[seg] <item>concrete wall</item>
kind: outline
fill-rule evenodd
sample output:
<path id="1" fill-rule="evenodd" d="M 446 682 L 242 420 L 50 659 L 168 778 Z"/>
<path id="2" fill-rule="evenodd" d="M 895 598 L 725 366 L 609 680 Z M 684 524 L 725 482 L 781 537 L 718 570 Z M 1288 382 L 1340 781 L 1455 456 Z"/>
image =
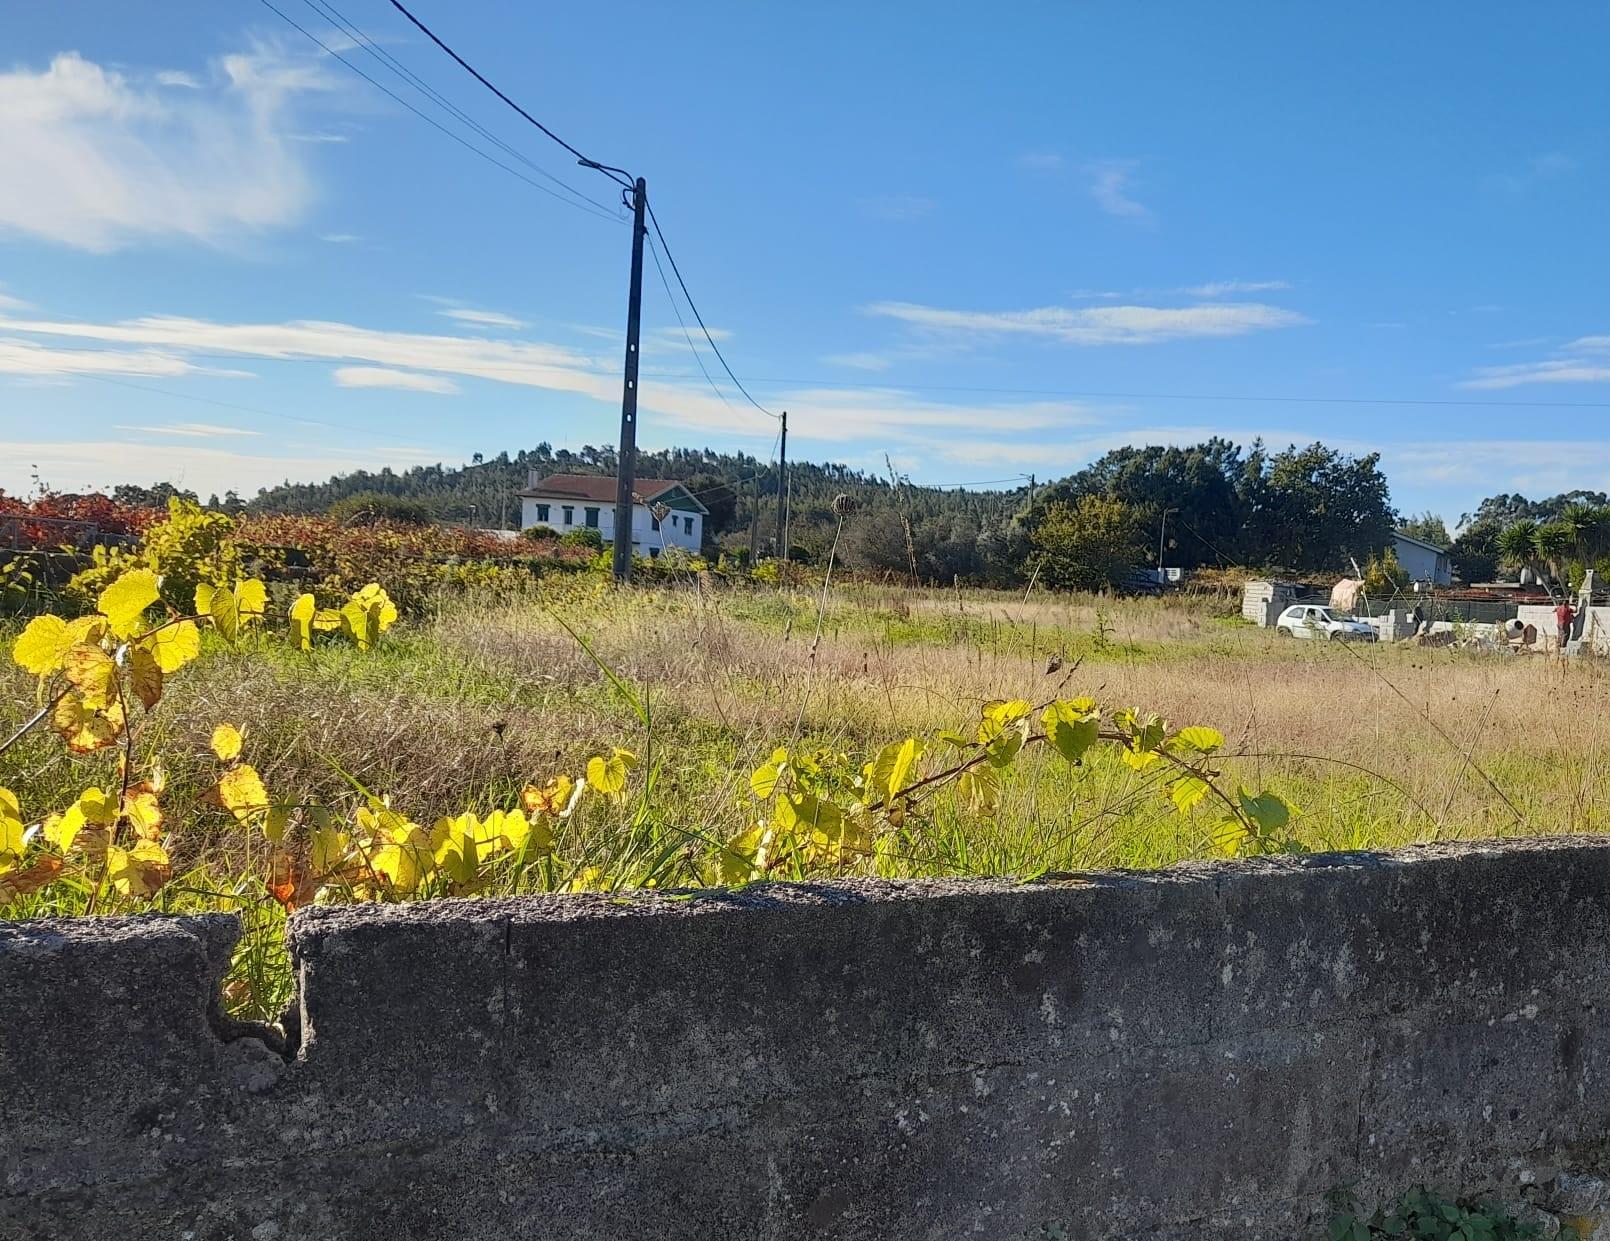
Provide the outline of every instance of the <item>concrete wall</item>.
<path id="1" fill-rule="evenodd" d="M 577 897 L 304 911 L 293 923 L 299 994 L 289 1060 L 208 1012 L 234 933 L 228 918 L 0 923 L 0 1237 L 434 1241 L 521 1238 L 777 1239 L 1262 1238 L 1309 1236 L 1325 1190 L 1347 1183 L 1369 1197 L 1419 1183 L 1543 1196 L 1603 1171 L 1610 1139 L 1610 841 L 1593 839 L 1342 855 L 1045 881 L 767 886 L 694 897 Z"/>

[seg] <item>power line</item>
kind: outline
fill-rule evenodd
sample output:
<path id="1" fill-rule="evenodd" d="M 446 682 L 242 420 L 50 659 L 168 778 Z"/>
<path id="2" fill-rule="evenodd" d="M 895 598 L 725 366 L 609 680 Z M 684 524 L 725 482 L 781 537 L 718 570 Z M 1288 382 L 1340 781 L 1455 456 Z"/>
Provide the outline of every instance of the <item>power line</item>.
<path id="1" fill-rule="evenodd" d="M 659 250 L 653 243 L 653 239 L 649 238 L 649 249 L 661 281 L 688 346 L 706 381 L 728 409 L 733 408 L 724 393 L 713 380 L 703 362 L 701 354 L 695 345 L 685 323 L 678 303 L 671 289 L 659 257 Z"/>
<path id="2" fill-rule="evenodd" d="M 646 205 L 651 223 L 691 310 L 713 352 L 736 387 L 755 408 L 773 418 L 778 417 L 758 402 L 737 378 L 716 344 L 689 291 L 654 212 L 651 201 Z"/>
<path id="3" fill-rule="evenodd" d="M 627 189 L 631 189 L 631 183 L 620 170 L 609 167 L 589 158 L 533 116 L 492 83 L 449 46 L 398 0 L 390 0 L 391 4 L 443 51 L 501 100 L 531 124 L 577 158 L 582 165 L 600 171 Z"/>
<path id="4" fill-rule="evenodd" d="M 273 4 L 271 0 L 258 0 L 261 4 L 326 52 L 391 99 L 470 151 L 541 192 L 559 201 L 590 214 L 619 224 L 619 217 L 565 197 L 486 152 L 424 112 L 391 90 Z"/>
<path id="5" fill-rule="evenodd" d="M 347 34 L 376 60 L 443 109 L 497 147 L 570 195 L 607 213 L 612 212 L 608 205 L 597 201 L 546 170 L 515 147 L 506 142 L 415 73 L 345 16 L 328 0 L 304 0 L 305 4 Z"/>

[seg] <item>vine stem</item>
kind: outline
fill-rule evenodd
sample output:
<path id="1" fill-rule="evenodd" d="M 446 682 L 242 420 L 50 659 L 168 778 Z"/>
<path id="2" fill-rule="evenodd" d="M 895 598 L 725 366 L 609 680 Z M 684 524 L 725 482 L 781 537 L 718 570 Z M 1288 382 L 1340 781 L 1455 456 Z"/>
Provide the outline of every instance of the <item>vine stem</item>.
<path id="1" fill-rule="evenodd" d="M 826 610 L 838 545 L 844 522 L 844 513 L 837 513 L 835 529 L 818 604 L 814 632 L 808 656 L 807 684 L 801 698 L 792 737 L 791 744 L 798 741 L 803 725 L 803 719 L 814 683 L 818 650 L 823 631 Z"/>

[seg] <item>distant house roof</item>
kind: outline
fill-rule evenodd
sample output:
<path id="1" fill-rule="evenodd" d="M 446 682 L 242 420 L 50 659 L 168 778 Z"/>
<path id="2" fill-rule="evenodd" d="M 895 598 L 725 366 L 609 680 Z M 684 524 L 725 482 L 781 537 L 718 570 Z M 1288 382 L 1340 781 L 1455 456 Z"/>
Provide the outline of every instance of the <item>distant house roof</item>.
<path id="1" fill-rule="evenodd" d="M 555 474 L 543 478 L 535 484 L 516 493 L 519 497 L 545 499 L 574 500 L 611 504 L 616 500 L 617 486 L 615 477 L 601 475 Z M 634 501 L 646 505 L 664 497 L 670 492 L 678 491 L 701 512 L 708 513 L 708 509 L 678 480 L 639 478 L 634 483 Z"/>
<path id="2" fill-rule="evenodd" d="M 1394 538 L 1440 555 L 1447 554 L 1448 549 L 1400 531 L 1394 530 Z"/>

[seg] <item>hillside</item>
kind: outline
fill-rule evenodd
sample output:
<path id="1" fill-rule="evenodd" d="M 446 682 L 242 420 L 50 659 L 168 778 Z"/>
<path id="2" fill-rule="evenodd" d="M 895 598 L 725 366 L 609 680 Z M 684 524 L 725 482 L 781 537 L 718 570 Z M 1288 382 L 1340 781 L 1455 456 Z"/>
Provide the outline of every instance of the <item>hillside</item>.
<path id="1" fill-rule="evenodd" d="M 377 493 L 422 502 L 438 520 L 474 522 L 490 528 L 518 526 L 517 491 L 525 486 L 529 471 L 614 473 L 617 455 L 613 449 L 587 446 L 576 452 L 541 443 L 534 448 L 460 467 L 429 465 L 404 470 L 359 471 L 316 483 L 288 483 L 260 491 L 247 507 L 256 513 L 321 513 L 349 497 Z M 790 461 L 788 468 L 790 538 L 809 554 L 821 549 L 833 528 L 832 500 L 847 493 L 860 509 L 899 508 L 915 523 L 956 517 L 975 527 L 1008 519 L 1023 503 L 1025 492 L 945 490 L 892 484 L 890 480 L 839 464 Z M 746 545 L 752 520 L 757 518 L 762 546 L 775 537 L 778 505 L 778 467 L 746 454 L 682 448 L 639 454 L 639 475 L 684 480 L 711 511 L 710 527 L 717 542 Z"/>

